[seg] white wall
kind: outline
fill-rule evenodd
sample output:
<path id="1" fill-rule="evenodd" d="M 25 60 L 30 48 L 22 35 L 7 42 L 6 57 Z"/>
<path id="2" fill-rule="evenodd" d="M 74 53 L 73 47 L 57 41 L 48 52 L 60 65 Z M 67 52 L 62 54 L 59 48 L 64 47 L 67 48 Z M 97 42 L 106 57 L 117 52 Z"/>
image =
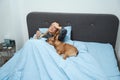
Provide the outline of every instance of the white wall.
<path id="1" fill-rule="evenodd" d="M 115 14 L 120 20 L 120 11 L 119 13 L 120 7 L 120 0 L 1 0 L 0 3 L 0 13 L 1 11 L 0 20 L 0 24 L 2 27 L 2 28 L 0 27 L 0 36 L 1 40 L 3 39 L 5 34 L 10 34 L 11 38 L 14 38 L 16 40 L 17 44 L 17 49 L 20 49 L 26 41 L 28 38 L 27 28 L 26 19 L 26 15 L 30 12 L 34 11 L 51 12 L 64 12 L 81 13 L 100 13 Z M 119 57 L 120 55 L 120 31 L 119 29 L 119 34 L 117 40 L 116 51 L 119 52 Z M 5 33 L 4 30 L 9 27 L 12 29 L 7 31 L 9 33 Z"/>
<path id="2" fill-rule="evenodd" d="M 4 42 L 3 41 L 4 38 L 8 38 L 16 40 L 17 49 L 21 48 L 23 45 L 23 35 L 21 35 L 22 33 L 22 27 L 21 23 L 22 25 L 21 21 L 20 17 L 21 17 L 18 5 L 19 5 L 18 2 L 19 1 L 11 0 L 1 0 L 0 3 L 0 42 Z"/>
<path id="3" fill-rule="evenodd" d="M 5 2 L 7 1 L 0 1 L 0 15 L 1 13 L 0 18 L 0 42 L 2 42 L 4 37 L 6 37 L 3 35 L 6 35 L 10 34 L 10 35 L 14 33 L 11 33 L 12 27 L 11 29 L 7 29 L 10 27 L 8 26 L 12 24 L 8 21 L 11 19 L 11 14 L 10 11 L 11 13 L 10 7 L 10 3 L 9 5 L 10 1 Z M 8 14 L 9 12 L 10 14 Z M 12 35 L 11 37 L 13 37 Z"/>

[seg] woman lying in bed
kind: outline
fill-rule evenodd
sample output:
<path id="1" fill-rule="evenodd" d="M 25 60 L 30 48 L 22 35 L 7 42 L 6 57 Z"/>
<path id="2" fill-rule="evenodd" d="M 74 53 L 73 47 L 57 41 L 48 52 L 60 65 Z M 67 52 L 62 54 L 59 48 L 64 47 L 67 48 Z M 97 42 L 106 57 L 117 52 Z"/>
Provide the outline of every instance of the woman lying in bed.
<path id="1" fill-rule="evenodd" d="M 43 33 L 42 37 L 41 34 L 40 30 L 36 31 L 36 35 L 35 33 L 34 38 L 39 39 L 40 37 L 49 38 L 53 36 L 54 36 L 55 33 L 59 30 L 60 30 L 60 34 L 58 38 L 60 41 L 63 41 L 65 36 L 66 36 L 67 30 L 63 28 L 58 24 L 60 23 L 54 22 L 53 22 L 48 29 L 49 30 L 45 33 Z"/>
<path id="2" fill-rule="evenodd" d="M 56 30 L 59 29 L 61 30 L 61 33 L 59 37 L 59 40 L 63 41 L 64 38 L 66 34 L 66 30 L 64 30 L 64 28 L 59 27 L 58 28 L 59 24 L 55 22 L 53 23 L 52 23 L 48 30 L 48 33 L 44 36 L 46 38 L 39 39 L 34 39 L 34 38 L 27 41 L 23 48 L 21 49 L 17 52 L 15 54 L 9 61 L 0 68 L 0 80 L 108 80 L 108 79 L 104 72 L 99 65 L 95 59 L 89 54 L 87 50 L 86 45 L 78 41 L 73 41 L 71 40 L 67 42 L 75 46 L 79 51 L 79 53 L 77 57 L 72 57 L 68 58 L 65 60 L 58 54 L 53 46 L 47 43 L 45 39 L 53 35 Z"/>

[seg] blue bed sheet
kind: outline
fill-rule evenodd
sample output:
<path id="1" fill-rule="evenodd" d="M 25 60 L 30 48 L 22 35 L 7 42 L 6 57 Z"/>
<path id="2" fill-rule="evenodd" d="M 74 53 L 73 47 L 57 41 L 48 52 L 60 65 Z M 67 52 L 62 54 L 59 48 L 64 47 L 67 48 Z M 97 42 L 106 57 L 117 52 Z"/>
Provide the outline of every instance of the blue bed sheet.
<path id="1" fill-rule="evenodd" d="M 97 60 L 89 53 L 87 47 L 84 43 L 77 41 L 69 41 L 66 43 L 68 43 L 72 44 L 78 48 L 79 52 L 80 53 L 76 56 L 78 57 L 70 57 L 65 60 L 59 55 L 56 52 L 56 51 L 53 46 L 49 45 L 45 40 L 46 39 L 34 40 L 36 39 L 31 39 L 26 42 L 22 49 L 15 53 L 15 55 L 4 65 L 0 68 L 0 80 L 109 80 L 109 79 L 102 68 L 101 67 Z"/>
<path id="2" fill-rule="evenodd" d="M 107 43 L 103 43 L 93 42 L 84 42 L 82 43 L 86 44 L 87 48 L 88 48 L 88 52 L 93 56 L 100 65 L 102 69 L 103 69 L 105 73 L 109 78 L 111 80 L 120 80 L 120 72 L 118 68 L 117 60 L 115 56 L 114 50 L 111 44 Z"/>

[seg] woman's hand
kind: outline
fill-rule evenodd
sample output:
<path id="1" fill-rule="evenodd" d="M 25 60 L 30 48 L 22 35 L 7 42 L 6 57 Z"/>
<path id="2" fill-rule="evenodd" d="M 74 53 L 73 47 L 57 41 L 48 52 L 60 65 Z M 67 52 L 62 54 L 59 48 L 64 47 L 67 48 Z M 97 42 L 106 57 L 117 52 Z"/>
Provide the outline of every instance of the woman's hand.
<path id="1" fill-rule="evenodd" d="M 56 22 L 53 22 L 54 27 L 60 30 L 62 27 L 58 25 L 60 24 Z"/>
<path id="2" fill-rule="evenodd" d="M 61 29 L 63 28 L 59 26 L 59 23 L 55 22 L 53 22 L 50 26 L 48 30 L 49 33 L 54 34 L 56 33 L 56 31 Z"/>

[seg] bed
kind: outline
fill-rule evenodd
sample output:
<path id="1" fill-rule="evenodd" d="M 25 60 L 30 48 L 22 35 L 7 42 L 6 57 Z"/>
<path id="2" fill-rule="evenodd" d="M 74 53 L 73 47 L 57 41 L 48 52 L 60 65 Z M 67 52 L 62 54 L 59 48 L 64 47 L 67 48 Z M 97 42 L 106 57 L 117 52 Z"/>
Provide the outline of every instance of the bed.
<path id="1" fill-rule="evenodd" d="M 110 14 L 88 14 L 70 13 L 59 13 L 35 12 L 31 12 L 27 17 L 28 28 L 29 38 L 33 36 L 34 33 L 38 28 L 49 27 L 50 24 L 55 21 L 60 23 L 63 26 L 72 26 L 71 38 L 72 40 L 76 40 L 84 42 L 88 46 L 90 54 L 92 54 L 104 68 L 105 71 L 106 69 L 106 73 L 110 74 L 115 72 L 110 70 L 112 69 L 108 69 L 109 66 L 113 66 L 114 65 L 114 68 L 118 66 L 117 64 L 116 57 L 114 53 L 114 51 L 116 40 L 118 28 L 119 22 L 118 18 L 114 15 Z M 113 65 L 108 65 L 112 62 Z M 116 76 L 111 76 L 111 78 L 113 77 L 114 78 Z M 115 80 L 115 79 L 111 79 L 113 80 Z M 113 46 L 113 50 L 112 48 Z M 112 72 L 109 72 L 110 71 Z"/>
<path id="2" fill-rule="evenodd" d="M 96 14 L 66 13 L 62 13 L 42 12 L 32 12 L 27 15 L 27 20 L 28 32 L 30 40 L 28 40 L 21 50 L 16 53 L 1 69 L 0 67 L 0 80 L 120 80 L 120 73 L 118 68 L 117 59 L 115 55 L 115 49 L 114 51 L 117 34 L 119 22 L 118 18 L 114 15 L 110 14 Z M 46 43 L 44 38 L 40 39 L 41 40 L 36 40 L 32 38 L 36 31 L 37 30 L 39 29 L 43 31 L 47 29 L 52 22 L 54 22 L 54 21 L 58 22 L 62 26 L 67 29 L 67 34 L 65 40 L 65 42 L 73 45 L 77 47 L 79 51 L 79 53 L 77 57 L 71 57 L 65 60 L 62 59 L 62 57 L 56 54 L 54 47 Z"/>

